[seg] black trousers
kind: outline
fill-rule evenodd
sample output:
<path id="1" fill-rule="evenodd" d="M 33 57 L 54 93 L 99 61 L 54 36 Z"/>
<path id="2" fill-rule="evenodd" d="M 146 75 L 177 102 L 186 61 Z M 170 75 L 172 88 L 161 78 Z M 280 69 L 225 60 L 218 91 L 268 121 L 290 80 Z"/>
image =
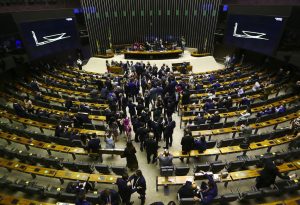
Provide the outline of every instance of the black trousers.
<path id="1" fill-rule="evenodd" d="M 131 197 L 131 194 L 123 194 L 119 192 L 120 196 L 122 200 L 122 204 L 129 205 L 131 205 L 130 201 Z"/>
<path id="2" fill-rule="evenodd" d="M 145 197 L 146 193 L 144 191 L 143 192 L 139 192 L 137 193 L 141 196 L 139 197 L 141 200 L 141 205 L 144 205 L 145 203 L 146 195 Z"/>
<path id="3" fill-rule="evenodd" d="M 152 163 L 155 163 L 157 156 L 157 152 L 153 153 L 149 152 L 147 152 L 147 159 L 148 165 L 151 161 L 151 157 L 153 154 Z"/>
<path id="4" fill-rule="evenodd" d="M 173 136 L 172 135 L 168 135 L 168 137 L 167 135 L 165 139 L 166 143 L 166 149 L 168 149 L 170 145 L 171 146 L 172 146 L 173 138 Z"/>

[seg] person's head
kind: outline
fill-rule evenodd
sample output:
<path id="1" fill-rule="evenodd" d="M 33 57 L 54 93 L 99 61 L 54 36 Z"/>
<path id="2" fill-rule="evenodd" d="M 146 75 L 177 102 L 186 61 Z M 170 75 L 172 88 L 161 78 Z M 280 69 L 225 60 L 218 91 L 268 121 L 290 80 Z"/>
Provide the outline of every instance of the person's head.
<path id="1" fill-rule="evenodd" d="M 106 188 L 103 192 L 103 193 L 105 196 L 109 196 L 110 192 L 110 190 Z"/>
<path id="2" fill-rule="evenodd" d="M 122 179 L 125 180 L 129 179 L 128 178 L 128 174 L 126 173 L 125 173 L 122 175 Z"/>
<path id="3" fill-rule="evenodd" d="M 192 189 L 195 190 L 197 189 L 197 185 L 194 181 L 192 184 Z"/>
<path id="4" fill-rule="evenodd" d="M 168 156 L 169 154 L 169 153 L 168 149 L 164 149 L 164 156 Z"/>
<path id="5" fill-rule="evenodd" d="M 96 133 L 93 133 L 92 136 L 93 140 L 94 139 L 97 137 Z"/>
<path id="6" fill-rule="evenodd" d="M 138 175 L 139 177 L 142 176 L 142 171 L 138 169 L 138 171 L 137 169 L 135 173 L 137 177 Z"/>
<path id="7" fill-rule="evenodd" d="M 192 186 L 192 182 L 190 181 L 186 181 L 185 185 L 190 186 Z"/>

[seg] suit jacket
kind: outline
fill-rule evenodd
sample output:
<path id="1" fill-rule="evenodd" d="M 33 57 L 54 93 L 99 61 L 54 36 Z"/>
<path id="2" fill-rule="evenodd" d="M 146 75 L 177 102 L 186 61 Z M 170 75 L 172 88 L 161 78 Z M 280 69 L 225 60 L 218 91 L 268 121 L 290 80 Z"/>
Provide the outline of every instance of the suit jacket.
<path id="1" fill-rule="evenodd" d="M 109 204 L 114 205 L 119 205 L 120 203 L 120 198 L 119 194 L 115 191 L 116 190 L 110 189 L 110 194 L 108 196 L 104 194 L 104 192 L 103 190 L 100 194 L 100 204 L 103 205 Z"/>
<path id="2" fill-rule="evenodd" d="M 140 194 L 145 194 L 146 190 L 146 181 L 144 177 L 145 176 L 140 176 L 140 177 L 134 174 L 135 175 L 133 175 L 129 177 L 129 181 L 132 181 L 133 179 L 133 187 L 134 191 L 138 191 L 136 192 Z"/>

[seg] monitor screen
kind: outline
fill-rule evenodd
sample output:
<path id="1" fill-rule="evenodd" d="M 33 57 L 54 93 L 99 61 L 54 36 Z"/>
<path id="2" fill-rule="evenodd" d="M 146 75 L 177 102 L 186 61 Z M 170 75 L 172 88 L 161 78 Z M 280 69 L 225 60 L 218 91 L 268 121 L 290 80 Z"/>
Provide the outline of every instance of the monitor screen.
<path id="1" fill-rule="evenodd" d="M 284 27 L 286 19 L 284 17 L 266 16 L 242 15 L 229 15 L 227 22 L 227 26 L 225 38 L 225 43 L 228 45 L 234 46 L 253 51 L 265 54 L 271 56 L 275 52 L 280 41 L 281 37 Z"/>
<path id="2" fill-rule="evenodd" d="M 79 47 L 79 43 L 77 30 L 75 22 L 75 19 L 70 17 L 71 18 L 57 19 L 51 19 L 39 21 L 29 22 L 24 22 L 20 23 L 20 28 L 23 39 L 24 44 L 28 52 L 32 59 L 34 59 L 61 52 L 78 48 Z"/>

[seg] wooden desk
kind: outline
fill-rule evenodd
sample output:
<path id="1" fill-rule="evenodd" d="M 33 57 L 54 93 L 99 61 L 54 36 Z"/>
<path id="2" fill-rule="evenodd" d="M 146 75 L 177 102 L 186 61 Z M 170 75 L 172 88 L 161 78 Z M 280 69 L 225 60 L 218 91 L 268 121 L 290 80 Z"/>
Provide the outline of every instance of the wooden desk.
<path id="1" fill-rule="evenodd" d="M 72 147 L 60 145 L 52 143 L 43 142 L 36 140 L 26 138 L 13 134 L 2 131 L 0 131 L 0 138 L 5 139 L 9 143 L 13 142 L 25 145 L 28 150 L 30 146 L 47 150 L 50 156 L 52 151 L 70 154 L 73 156 L 74 160 L 76 159 L 75 155 L 92 155 L 107 154 L 122 155 L 124 151 L 124 149 L 117 149 L 119 148 L 111 149 L 106 149 L 104 148 L 99 150 L 99 153 L 88 153 L 85 149 L 77 147 Z"/>
<path id="2" fill-rule="evenodd" d="M 54 113 L 61 116 L 65 116 L 63 115 L 67 112 L 65 111 L 63 111 L 47 108 L 35 105 L 33 105 L 33 107 L 36 111 L 38 109 L 43 111 L 47 111 L 49 114 L 49 112 Z M 90 120 L 101 121 L 106 121 L 106 116 L 92 115 L 88 115 L 88 117 Z M 9 101 L 13 102 L 17 101 L 22 104 L 23 103 L 22 101 L 12 97 L 7 96 L 9 95 L 6 96 L 9 97 Z M 71 117 L 75 115 L 75 113 L 69 113 L 69 114 Z"/>
<path id="3" fill-rule="evenodd" d="M 274 202 L 259 204 L 262 205 L 285 205 L 284 201 L 276 201 L 278 202 Z"/>
<path id="4" fill-rule="evenodd" d="M 78 106 L 83 103 L 86 104 L 92 108 L 105 109 L 109 107 L 109 105 L 107 104 L 90 103 L 88 102 L 72 101 L 74 104 Z M 66 100 L 61 98 L 57 98 L 43 94 L 43 98 L 44 98 L 49 101 L 60 103 L 61 103 L 63 106 Z M 22 92 L 24 92 L 28 94 L 35 95 L 34 92 L 20 85 L 16 84 L 16 88 Z"/>
<path id="5" fill-rule="evenodd" d="M 39 167 L 31 166 L 27 166 L 27 168 L 23 171 L 30 174 L 35 178 L 35 175 L 38 175 L 48 177 L 53 177 L 57 174 L 57 170 L 55 169 Z"/>
<path id="6" fill-rule="evenodd" d="M 268 107 L 272 106 L 276 107 L 281 105 L 290 103 L 299 99 L 299 96 L 297 95 L 281 100 L 277 101 L 267 105 L 256 107 L 251 109 L 251 112 L 254 113 L 259 112 L 264 110 Z M 220 117 L 224 118 L 225 117 L 231 117 L 238 116 L 243 112 L 246 110 L 241 110 L 237 111 L 224 113 L 220 113 Z M 196 115 L 194 116 L 182 116 L 181 119 L 184 122 L 186 122 L 190 120 L 194 120 L 196 116 Z M 208 115 L 205 115 L 205 117 L 208 117 Z"/>
<path id="7" fill-rule="evenodd" d="M 117 178 L 121 178 L 121 176 L 106 175 L 94 174 L 90 174 L 89 181 L 91 182 L 102 183 L 111 184 L 115 184 L 117 180 Z"/>
<path id="8" fill-rule="evenodd" d="M 124 53 L 125 59 L 166 59 L 179 58 L 179 56 L 184 52 L 181 50 L 166 50 L 164 51 L 125 51 Z"/>
<path id="9" fill-rule="evenodd" d="M 6 168 L 10 170 L 14 170 L 30 174 L 34 177 L 37 175 L 59 179 L 63 184 L 65 180 L 86 181 L 111 184 L 115 183 L 117 178 L 121 176 L 112 175 L 90 174 L 86 173 L 69 171 L 65 170 L 59 170 L 37 166 L 34 166 L 19 162 L 9 160 L 2 158 L 0 158 L 0 167 L 2 167 Z"/>
<path id="10" fill-rule="evenodd" d="M 280 145 L 286 143 L 288 143 L 296 139 L 298 137 L 295 135 L 286 135 L 286 136 L 279 138 L 278 139 L 278 143 L 276 139 L 272 140 L 267 140 L 260 142 L 256 142 L 250 143 L 250 145 L 248 149 L 243 149 L 238 146 L 230 146 L 218 148 L 216 147 L 208 149 L 206 149 L 203 153 L 199 153 L 198 150 L 191 150 L 190 154 L 182 154 L 182 151 L 174 151 L 170 153 L 173 155 L 173 158 L 180 158 L 180 157 L 184 158 L 191 157 L 208 156 L 215 155 L 216 157 L 215 161 L 216 160 L 218 159 L 219 155 L 236 153 L 239 152 L 245 152 L 258 149 L 268 148 L 270 150 L 274 146 Z M 158 155 L 160 154 L 159 152 Z"/>
<path id="11" fill-rule="evenodd" d="M 63 184 L 63 180 L 67 179 L 68 180 L 83 181 L 87 181 L 89 178 L 90 174 L 85 173 L 77 172 L 62 170 L 57 170 L 55 176 L 53 177 L 60 179 Z"/>
<path id="12" fill-rule="evenodd" d="M 223 147 L 219 148 L 220 152 L 223 154 L 227 154 L 241 152 L 249 150 L 247 149 L 243 149 L 239 147 L 241 146 L 230 146 L 226 147 Z"/>
<path id="13" fill-rule="evenodd" d="M 167 178 L 168 180 L 167 182 L 165 177 L 158 177 L 157 175 L 156 182 L 156 191 L 158 191 L 158 186 L 162 186 L 177 185 L 182 185 L 186 183 L 186 181 L 190 181 L 193 182 L 194 180 L 194 176 L 171 176 Z"/>
<path id="14" fill-rule="evenodd" d="M 259 176 L 260 173 L 259 172 L 263 169 L 255 169 L 253 170 L 246 170 L 234 172 L 230 172 L 230 175 L 233 181 L 247 179 L 254 178 L 258 176 Z"/>
<path id="15" fill-rule="evenodd" d="M 250 147 L 251 150 L 260 149 L 267 147 L 268 147 L 272 146 L 276 144 L 276 142 L 272 140 L 265 140 L 261 142 L 259 142 L 251 143 L 249 147 Z"/>
<path id="16" fill-rule="evenodd" d="M 216 148 L 209 148 L 211 149 L 207 149 L 203 152 L 202 153 L 197 150 L 193 150 L 190 152 L 190 156 L 193 157 L 205 156 L 216 155 L 220 154 L 220 149 Z"/>
<path id="17" fill-rule="evenodd" d="M 25 118 L 22 118 L 12 114 L 0 109 L 0 117 L 6 118 L 12 121 L 14 121 L 22 123 L 24 125 L 28 125 L 37 127 L 41 129 L 46 129 L 55 130 L 56 126 L 57 125 L 53 125 L 36 121 Z M 69 128 L 68 130 L 70 131 L 75 130 L 82 134 L 94 134 L 94 133 L 98 136 L 104 137 L 106 135 L 105 131 L 92 130 L 77 128 Z"/>
<path id="18" fill-rule="evenodd" d="M 246 170 L 234 172 L 231 172 L 229 173 L 233 181 L 247 179 L 254 178 L 260 175 L 260 170 L 261 172 L 262 168 L 258 168 L 260 169 Z M 297 170 L 299 168 L 293 163 L 295 162 L 288 162 L 286 163 L 281 164 L 283 165 L 277 166 L 277 167 L 281 173 L 286 172 Z"/>
<path id="19" fill-rule="evenodd" d="M 285 200 L 284 199 L 284 204 L 287 205 L 299 205 L 300 203 L 300 197 L 296 197 L 291 199 Z"/>
<path id="20" fill-rule="evenodd" d="M 281 117 L 266 121 L 254 124 L 250 124 L 250 125 L 253 129 L 257 129 L 267 127 L 272 125 L 276 125 L 296 118 L 299 116 L 300 116 L 300 110 L 299 112 L 286 115 L 286 116 Z M 192 131 L 192 135 L 193 137 L 197 137 L 203 135 L 214 135 L 230 133 L 238 132 L 240 131 L 240 127 L 227 127 L 229 128 L 214 129 L 210 130 Z"/>
<path id="21" fill-rule="evenodd" d="M 259 169 L 244 170 L 242 171 L 230 172 L 226 178 L 220 178 L 220 182 L 225 182 L 227 185 L 230 181 L 234 181 L 248 179 L 254 178 L 260 175 L 260 170 L 261 172 L 262 168 L 257 168 Z M 194 181 L 197 177 L 199 180 L 199 173 L 198 175 L 192 176 L 174 176 L 168 177 L 168 181 L 165 180 L 165 177 L 157 177 L 156 186 L 158 190 L 158 186 L 179 185 L 183 185 L 187 181 Z M 276 167 L 279 169 L 279 172 L 286 172 L 293 171 L 299 169 L 295 164 L 295 162 L 288 162 Z"/>
<path id="22" fill-rule="evenodd" d="M 19 197 L 11 196 L 4 194 L 0 193 L 0 204 L 7 205 L 57 205 L 53 203 L 40 202 L 40 201 L 31 200 Z"/>
<path id="23" fill-rule="evenodd" d="M 297 161 L 293 161 L 294 165 L 299 169 L 300 169 L 300 160 L 295 160 Z"/>
<path id="24" fill-rule="evenodd" d="M 61 88 L 60 88 L 53 86 L 45 84 L 46 83 L 39 82 L 39 83 L 43 88 L 53 90 L 53 91 L 65 93 L 69 95 L 72 95 L 84 97 L 89 97 L 90 95 L 90 93 L 88 92 L 77 91 Z"/>

